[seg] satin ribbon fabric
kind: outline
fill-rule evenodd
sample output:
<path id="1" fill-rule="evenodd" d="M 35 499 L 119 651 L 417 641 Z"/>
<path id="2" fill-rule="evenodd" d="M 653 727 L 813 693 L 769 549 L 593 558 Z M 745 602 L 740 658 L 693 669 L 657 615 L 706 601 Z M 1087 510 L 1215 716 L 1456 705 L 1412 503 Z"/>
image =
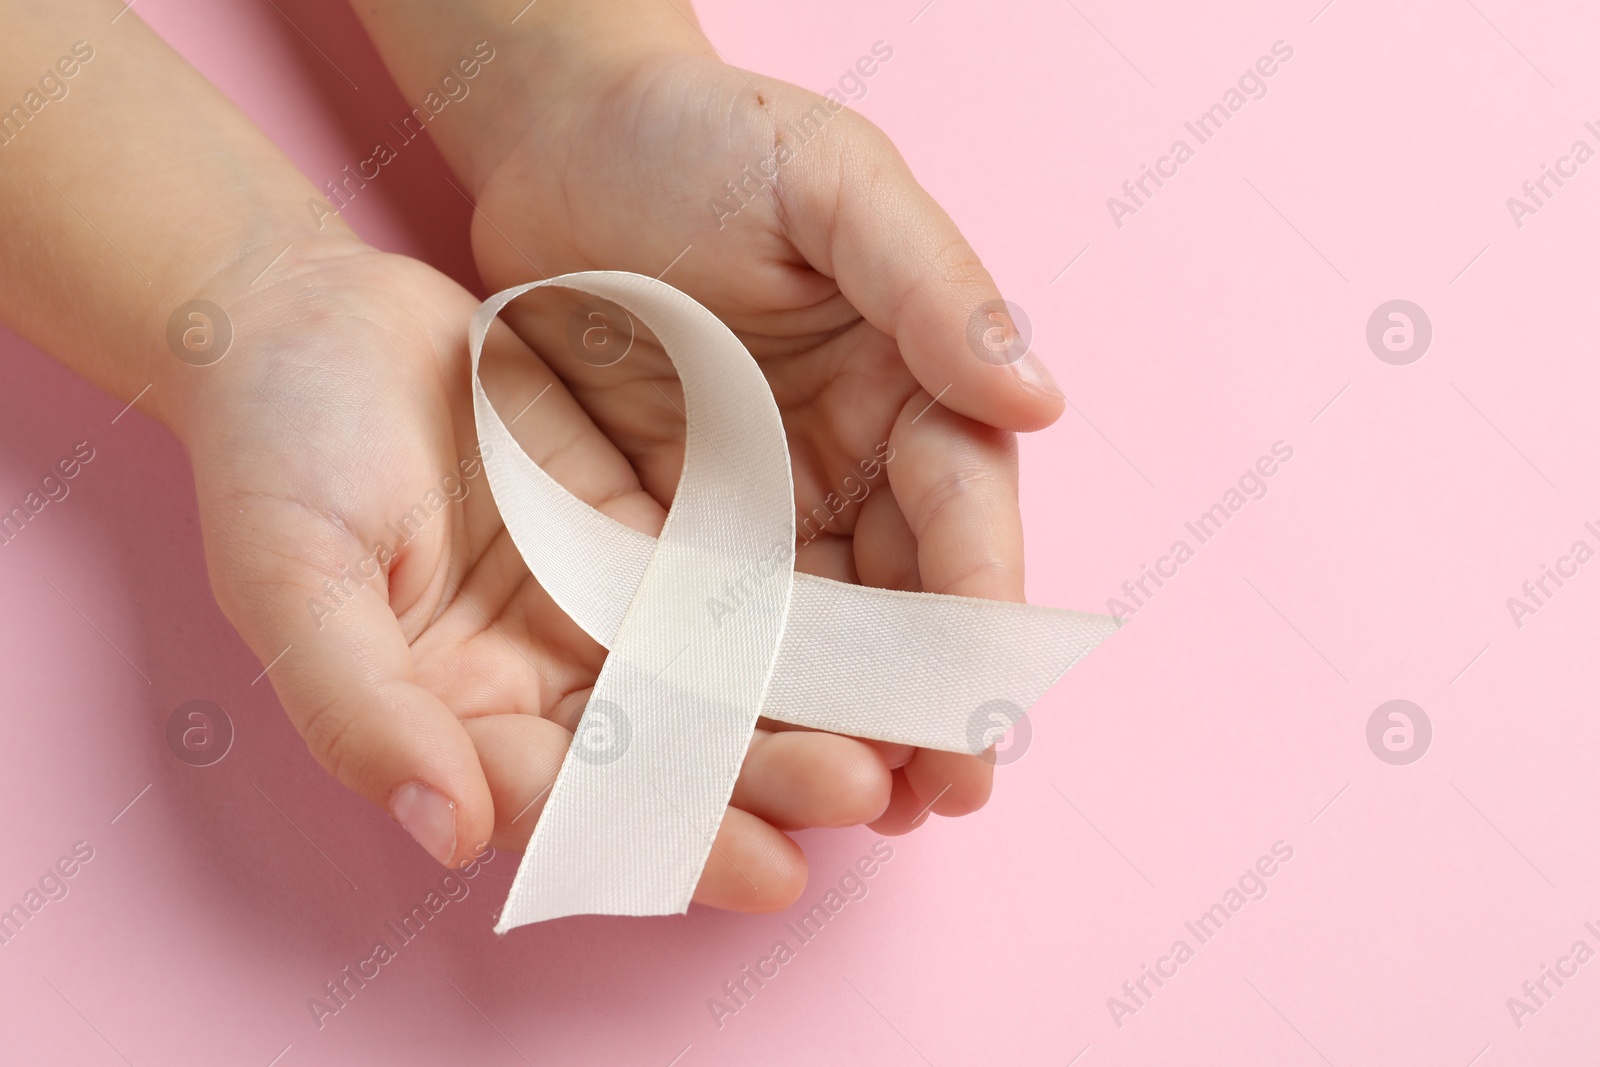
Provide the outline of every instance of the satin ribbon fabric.
<path id="1" fill-rule="evenodd" d="M 610 652 L 534 832 L 495 931 L 573 914 L 655 915 L 685 913 L 709 853 L 759 716 L 848 735 L 977 754 L 1118 624 L 1111 617 L 970 598 L 855 586 L 793 571 L 796 505 L 784 427 L 766 378 L 739 339 L 707 310 L 663 281 L 623 272 L 584 272 L 512 288 L 485 300 L 469 323 L 476 425 L 489 483 L 508 531 L 537 580 L 572 619 Z M 684 468 L 663 530 L 653 538 L 609 518 L 566 491 L 525 454 L 489 400 L 477 375 L 484 341 L 495 316 L 516 297 L 541 286 L 558 286 L 615 302 L 652 331 L 676 367 L 683 387 L 686 433 Z"/>

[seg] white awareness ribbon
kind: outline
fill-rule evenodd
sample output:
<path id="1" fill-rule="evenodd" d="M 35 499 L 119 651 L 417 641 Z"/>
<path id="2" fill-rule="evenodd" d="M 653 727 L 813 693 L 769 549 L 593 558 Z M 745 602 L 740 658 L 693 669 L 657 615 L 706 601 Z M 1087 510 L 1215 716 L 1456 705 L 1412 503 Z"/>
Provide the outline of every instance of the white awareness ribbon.
<path id="1" fill-rule="evenodd" d="M 574 914 L 656 915 L 685 913 L 715 838 L 759 716 L 839 734 L 979 754 L 1079 659 L 1117 628 L 1111 617 L 972 598 L 861 587 L 793 571 L 796 530 L 794 490 L 783 423 L 765 376 L 736 336 L 700 304 L 663 282 L 628 272 L 575 273 L 505 290 L 481 304 L 470 323 L 476 425 L 489 483 L 508 531 L 536 579 L 566 613 L 609 653 L 503 908 L 495 931 Z M 653 538 L 611 519 L 565 490 L 526 455 L 488 399 L 477 373 L 490 323 L 511 300 L 540 286 L 557 286 L 614 301 L 652 330 L 680 374 L 687 422 L 683 471 L 661 534 Z"/>

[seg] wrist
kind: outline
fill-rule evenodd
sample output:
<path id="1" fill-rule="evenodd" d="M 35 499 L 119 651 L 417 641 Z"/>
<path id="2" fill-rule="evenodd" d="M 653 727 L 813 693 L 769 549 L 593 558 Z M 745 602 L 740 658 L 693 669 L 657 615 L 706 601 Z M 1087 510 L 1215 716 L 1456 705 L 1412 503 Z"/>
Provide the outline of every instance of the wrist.
<path id="1" fill-rule="evenodd" d="M 687 0 L 541 0 L 524 6 L 473 0 L 378 0 L 356 7 L 407 100 L 426 115 L 428 131 L 469 193 L 476 198 L 492 173 L 519 145 L 568 126 L 579 110 L 652 55 L 687 54 L 716 59 L 716 53 L 700 29 Z"/>
<path id="2" fill-rule="evenodd" d="M 323 229 L 268 227 L 246 236 L 227 254 L 212 260 L 219 265 L 164 288 L 168 299 L 154 306 L 142 332 L 147 339 L 149 391 L 139 404 L 191 448 L 203 429 L 228 408 L 231 395 L 251 389 L 260 369 L 251 365 L 264 356 L 250 342 L 284 290 L 299 285 L 322 264 L 372 251 L 340 223 Z M 305 324 L 308 335 L 317 329 L 314 323 Z"/>

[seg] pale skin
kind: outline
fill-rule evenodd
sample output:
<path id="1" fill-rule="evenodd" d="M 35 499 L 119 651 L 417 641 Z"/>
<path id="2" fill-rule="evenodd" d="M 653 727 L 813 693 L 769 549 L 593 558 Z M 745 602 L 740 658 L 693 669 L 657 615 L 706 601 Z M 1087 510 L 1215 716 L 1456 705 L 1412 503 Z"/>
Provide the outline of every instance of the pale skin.
<path id="1" fill-rule="evenodd" d="M 16 100 L 78 40 L 96 54 L 0 154 L 0 312 L 6 324 L 85 377 L 166 424 L 189 449 L 210 576 L 219 604 L 262 663 L 313 756 L 345 785 L 395 815 L 442 864 L 460 867 L 484 846 L 525 847 L 605 654 L 551 602 L 516 554 L 481 475 L 334 613 L 308 610 L 340 572 L 395 538 L 385 529 L 476 453 L 464 328 L 478 298 L 424 264 L 367 247 L 339 219 L 307 210 L 323 196 L 239 112 L 145 27 L 114 0 L 0 1 L 0 101 Z M 999 296 L 990 275 L 881 132 L 846 108 L 750 204 L 720 224 L 705 203 L 747 164 L 771 155 L 783 125 L 819 103 L 813 93 L 722 63 L 681 0 L 540 0 L 515 19 L 521 3 L 368 0 L 355 6 L 407 101 L 417 102 L 481 40 L 496 56 L 428 130 L 476 206 L 473 255 L 490 291 L 571 270 L 616 269 L 659 275 L 706 305 L 740 334 L 771 382 L 787 427 L 800 513 L 815 507 L 886 440 L 895 452 L 871 491 L 798 551 L 800 569 L 866 584 L 1021 601 L 1023 572 L 1014 433 L 1050 425 L 1064 403 L 1036 355 L 1004 367 L 974 358 L 965 333 L 974 308 Z M 805 886 L 805 857 L 784 830 L 868 824 L 887 835 L 978 809 L 990 795 L 992 762 L 974 758 L 761 723 L 694 899 L 729 911 L 783 909 Z M 575 494 L 636 529 L 659 531 L 682 463 L 681 393 L 665 356 L 643 343 L 613 368 L 587 366 L 564 343 L 568 301 L 515 304 L 490 337 L 484 378 L 504 418 L 544 393 L 513 429 L 525 450 Z M 173 357 L 164 333 L 174 307 L 200 296 L 226 309 L 235 342 L 222 362 L 198 368 Z"/>

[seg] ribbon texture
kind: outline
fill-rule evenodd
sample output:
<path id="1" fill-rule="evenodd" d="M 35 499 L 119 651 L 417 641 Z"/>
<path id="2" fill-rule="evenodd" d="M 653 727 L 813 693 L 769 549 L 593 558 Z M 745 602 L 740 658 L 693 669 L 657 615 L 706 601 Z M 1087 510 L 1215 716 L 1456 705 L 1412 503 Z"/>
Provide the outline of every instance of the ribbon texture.
<path id="1" fill-rule="evenodd" d="M 759 716 L 843 734 L 975 754 L 994 742 L 992 707 L 1026 710 L 1071 666 L 1117 627 L 1110 617 L 963 597 L 868 588 L 794 572 L 795 495 L 783 423 L 765 377 L 740 340 L 707 310 L 664 282 L 624 272 L 585 272 L 504 290 L 480 305 L 469 328 L 477 428 L 488 480 L 507 529 L 536 579 L 575 622 L 609 651 L 571 747 L 544 807 L 496 928 L 496 932 L 572 914 L 659 915 L 687 911 Z M 567 492 L 526 455 L 491 404 L 477 375 L 484 340 L 495 317 L 513 299 L 540 286 L 558 286 L 616 302 L 653 332 L 681 375 L 686 419 L 684 468 L 661 535 L 652 537 L 620 524 Z"/>

